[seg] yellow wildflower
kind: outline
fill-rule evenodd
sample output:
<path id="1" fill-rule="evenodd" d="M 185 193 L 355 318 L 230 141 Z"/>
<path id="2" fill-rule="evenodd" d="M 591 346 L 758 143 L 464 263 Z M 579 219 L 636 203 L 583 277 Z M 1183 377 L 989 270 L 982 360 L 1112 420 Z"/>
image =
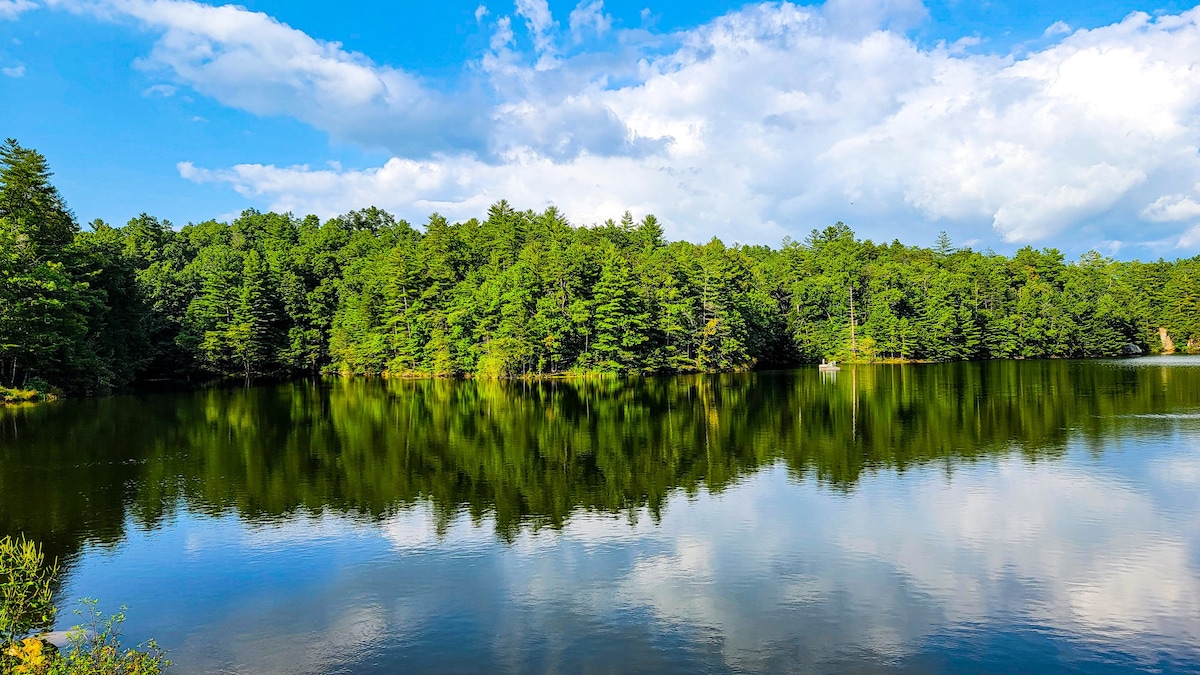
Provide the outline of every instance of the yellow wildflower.
<path id="1" fill-rule="evenodd" d="M 14 675 L 39 675 L 45 672 L 49 660 L 44 650 L 45 644 L 40 638 L 27 638 L 20 643 L 12 646 L 4 653 L 9 656 L 15 658 L 18 662 L 14 669 Z"/>

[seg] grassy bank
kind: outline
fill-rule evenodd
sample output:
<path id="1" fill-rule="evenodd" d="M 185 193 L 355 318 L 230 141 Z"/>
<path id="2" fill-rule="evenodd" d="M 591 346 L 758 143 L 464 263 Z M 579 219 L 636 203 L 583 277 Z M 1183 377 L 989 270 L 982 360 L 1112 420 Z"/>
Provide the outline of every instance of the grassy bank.
<path id="1" fill-rule="evenodd" d="M 45 391 L 38 389 L 24 389 L 0 387 L 0 404 L 15 404 L 57 400 L 58 396 L 53 391 Z"/>

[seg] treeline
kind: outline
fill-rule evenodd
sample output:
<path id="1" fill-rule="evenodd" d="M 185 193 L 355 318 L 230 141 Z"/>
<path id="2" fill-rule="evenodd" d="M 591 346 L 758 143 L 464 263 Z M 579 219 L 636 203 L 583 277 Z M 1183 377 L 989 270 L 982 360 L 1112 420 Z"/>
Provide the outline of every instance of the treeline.
<path id="1" fill-rule="evenodd" d="M 1131 343 L 1150 353 L 1172 348 L 1159 334 L 1183 348 L 1200 348 L 1200 258 L 1168 262 L 1118 262 L 1092 252 L 1069 264 L 1055 249 L 1024 248 L 1011 257 L 953 247 L 945 236 L 932 248 L 860 241 L 841 223 L 780 247 L 667 242 L 654 216 L 576 228 L 558 210 L 517 211 L 502 200 L 485 217 L 455 224 L 436 214 L 418 229 L 374 207 L 327 220 L 247 210 L 229 224 L 212 221 L 180 227 L 144 214 L 117 229 L 97 220 L 84 232 L 52 184 L 45 157 L 10 140 L 0 150 L 0 383 L 10 387 L 54 385 L 71 392 L 104 393 L 144 379 L 192 379 L 208 375 L 252 377 L 324 373 L 504 377 L 570 372 L 646 373 L 741 370 L 831 358 L 949 360 L 1119 355 Z"/>

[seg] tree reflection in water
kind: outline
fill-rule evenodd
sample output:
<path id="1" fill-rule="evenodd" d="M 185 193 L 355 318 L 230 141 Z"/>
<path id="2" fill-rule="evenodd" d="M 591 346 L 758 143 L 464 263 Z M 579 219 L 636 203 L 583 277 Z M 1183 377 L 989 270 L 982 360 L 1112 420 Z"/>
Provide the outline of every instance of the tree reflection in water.
<path id="1" fill-rule="evenodd" d="M 897 471 L 937 462 L 949 472 L 962 463 L 1017 451 L 1032 460 L 1060 456 L 1071 438 L 1095 446 L 1118 425 L 1138 423 L 1138 415 L 1200 407 L 1200 367 L 1135 367 L 1122 363 L 1047 361 L 851 367 L 833 375 L 806 371 L 622 379 L 482 381 L 347 379 L 294 382 L 276 386 L 74 401 L 0 410 L 0 534 L 25 533 L 67 563 L 84 543 L 118 543 L 128 523 L 152 529 L 183 506 L 194 514 L 235 514 L 250 522 L 267 522 L 297 513 L 336 512 L 380 520 L 422 501 L 432 505 L 439 533 L 462 512 L 495 521 L 497 537 L 509 542 L 523 529 L 558 528 L 578 510 L 633 514 L 643 510 L 657 519 L 668 496 L 677 490 L 718 492 L 764 465 L 783 462 L 795 478 L 813 477 L 829 490 L 852 491 L 865 471 Z"/>

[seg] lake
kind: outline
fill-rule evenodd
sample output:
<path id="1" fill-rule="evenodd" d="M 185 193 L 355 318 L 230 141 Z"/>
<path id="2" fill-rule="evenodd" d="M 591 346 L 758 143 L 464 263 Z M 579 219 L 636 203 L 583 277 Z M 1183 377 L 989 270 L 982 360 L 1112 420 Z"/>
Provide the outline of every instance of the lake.
<path id="1" fill-rule="evenodd" d="M 528 382 L 329 380 L 76 401 L 0 410 L 0 534 L 24 532 L 62 562 L 60 628 L 70 627 L 75 598 L 96 596 L 104 610 L 127 604 L 126 642 L 154 637 L 169 651 L 174 673 L 610 672 L 1200 672 L 1200 357 L 1160 357 L 1121 361 L 1036 361 L 890 366 L 633 379 Z"/>

